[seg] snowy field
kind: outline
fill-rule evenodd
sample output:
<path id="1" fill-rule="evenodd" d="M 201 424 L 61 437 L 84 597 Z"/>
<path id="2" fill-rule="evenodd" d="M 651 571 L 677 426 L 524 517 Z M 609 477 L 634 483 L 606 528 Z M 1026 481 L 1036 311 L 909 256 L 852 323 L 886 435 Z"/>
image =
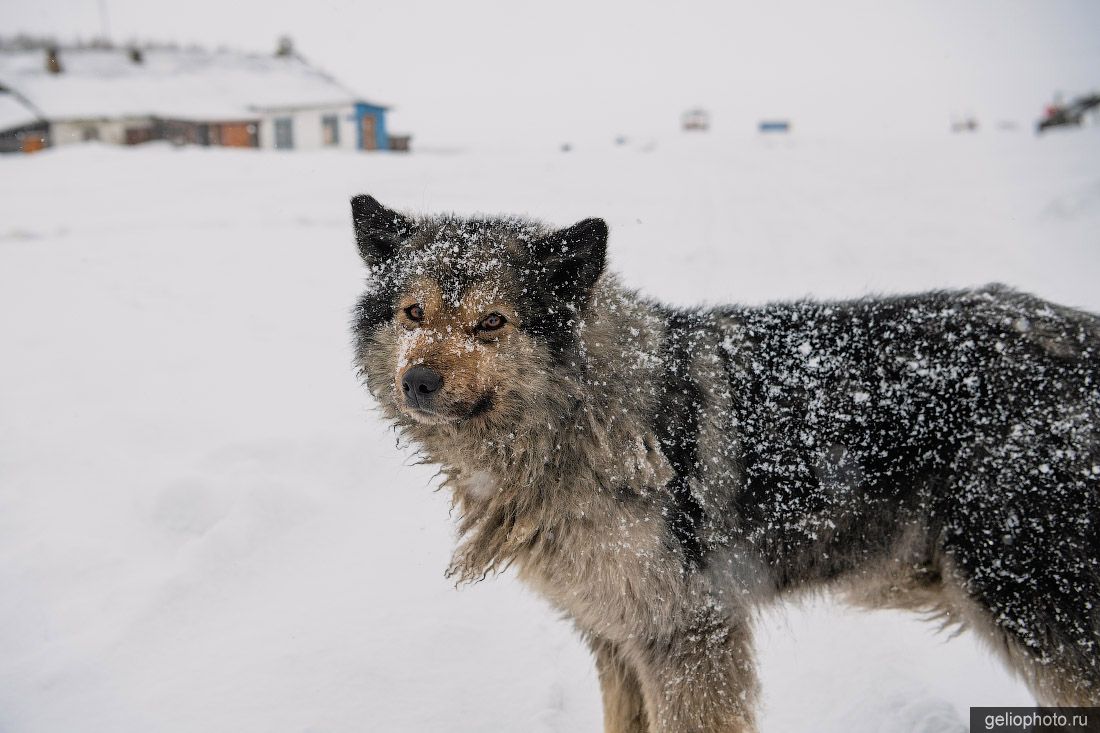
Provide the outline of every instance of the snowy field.
<path id="1" fill-rule="evenodd" d="M 487 152 L 401 156 L 82 146 L 0 159 L 0 730 L 5 733 L 116 732 L 598 731 L 599 689 L 588 653 L 566 624 L 508 574 L 459 591 L 442 577 L 453 539 L 446 496 L 433 492 L 432 469 L 409 464 L 352 374 L 347 323 L 362 277 L 349 223 L 349 195 L 368 191 L 395 208 L 526 213 L 564 225 L 593 214 L 611 223 L 611 262 L 627 283 L 675 303 L 851 296 L 1003 281 L 1068 304 L 1100 311 L 1100 129 L 1043 137 L 1018 132 L 904 140 L 703 138 L 668 140 L 649 153 L 629 147 L 581 148 L 571 152 Z M 968 705 L 1031 705 L 1031 697 L 968 635 L 952 639 L 907 614 L 855 612 L 822 601 L 773 612 L 758 623 L 767 733 L 965 732 Z"/>

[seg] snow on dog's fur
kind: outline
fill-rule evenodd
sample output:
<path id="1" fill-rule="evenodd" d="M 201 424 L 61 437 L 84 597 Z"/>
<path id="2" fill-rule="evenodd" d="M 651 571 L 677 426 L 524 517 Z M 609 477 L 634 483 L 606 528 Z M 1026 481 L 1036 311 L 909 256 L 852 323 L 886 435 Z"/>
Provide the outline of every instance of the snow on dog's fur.
<path id="1" fill-rule="evenodd" d="M 1000 287 L 835 303 L 800 302 L 752 307 L 677 310 L 643 299 L 604 272 L 607 226 L 596 218 L 559 230 L 516 218 L 407 217 L 361 195 L 351 201 L 358 246 L 371 274 L 355 312 L 356 365 L 385 414 L 442 472 L 460 510 L 460 543 L 449 572 L 464 582 L 513 565 L 523 579 L 570 616 L 592 646 L 604 695 L 608 731 L 753 731 L 756 685 L 750 634 L 754 609 L 789 594 L 833 588 L 863 606 L 913 609 L 978 631 L 1046 704 L 1100 704 L 1100 319 Z"/>

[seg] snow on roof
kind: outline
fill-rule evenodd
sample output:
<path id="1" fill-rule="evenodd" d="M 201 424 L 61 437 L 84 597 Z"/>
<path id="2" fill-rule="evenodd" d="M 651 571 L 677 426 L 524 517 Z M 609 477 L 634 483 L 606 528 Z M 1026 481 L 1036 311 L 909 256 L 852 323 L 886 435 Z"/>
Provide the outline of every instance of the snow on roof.
<path id="1" fill-rule="evenodd" d="M 236 120 L 256 118 L 258 110 L 267 109 L 344 105 L 364 100 L 329 76 L 313 68 L 299 58 L 253 55 L 237 52 L 188 49 L 143 49 L 143 64 L 132 61 L 127 49 L 87 49 L 60 49 L 59 57 L 63 72 L 58 74 L 47 73 L 44 50 L 0 52 L 0 83 L 19 91 L 50 120 L 152 116 L 191 120 Z"/>
<path id="2" fill-rule="evenodd" d="M 6 92 L 0 92 L 0 131 L 27 126 L 39 120 L 38 116 L 13 95 Z"/>

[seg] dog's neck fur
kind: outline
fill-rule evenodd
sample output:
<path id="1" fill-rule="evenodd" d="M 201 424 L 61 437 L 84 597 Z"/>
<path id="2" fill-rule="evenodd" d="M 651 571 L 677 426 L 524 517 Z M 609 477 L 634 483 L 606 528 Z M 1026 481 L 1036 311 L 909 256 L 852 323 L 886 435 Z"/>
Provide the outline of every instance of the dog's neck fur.
<path id="1" fill-rule="evenodd" d="M 477 580 L 533 553 L 540 537 L 600 511 L 599 504 L 622 494 L 641 494 L 667 484 L 673 473 L 647 426 L 655 401 L 651 386 L 659 381 L 659 366 L 653 358 L 663 335 L 666 320 L 658 308 L 619 286 L 613 277 L 605 274 L 597 287 L 573 348 L 558 357 L 569 369 L 535 369 L 523 389 L 538 395 L 521 414 L 492 415 L 482 419 L 437 425 L 401 420 L 406 435 L 420 445 L 427 462 L 438 463 L 461 514 L 458 530 L 464 539 L 455 554 L 449 573 L 461 582 Z M 609 364 L 624 364 L 623 353 L 632 354 L 630 373 L 609 373 Z"/>

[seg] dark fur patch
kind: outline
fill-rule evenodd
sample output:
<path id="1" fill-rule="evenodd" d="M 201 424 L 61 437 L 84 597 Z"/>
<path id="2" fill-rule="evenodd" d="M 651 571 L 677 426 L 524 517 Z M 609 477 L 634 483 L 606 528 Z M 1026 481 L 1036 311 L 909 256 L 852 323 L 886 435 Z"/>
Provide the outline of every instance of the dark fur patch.
<path id="1" fill-rule="evenodd" d="M 697 314 L 672 312 L 666 319 L 667 339 L 662 357 L 663 379 L 658 406 L 657 436 L 661 447 L 675 474 L 669 486 L 672 500 L 667 509 L 666 521 L 683 554 L 686 567 L 694 570 L 702 565 L 705 549 L 700 535 L 704 518 L 702 505 L 692 492 L 692 483 L 698 479 L 698 447 L 699 423 L 704 395 L 691 376 L 692 351 L 692 333 L 700 328 L 702 319 Z"/>
<path id="2" fill-rule="evenodd" d="M 385 208 L 379 202 L 369 195 L 359 195 L 352 198 L 351 204 L 354 228 L 360 253 L 366 263 L 373 266 L 393 257 L 401 244 L 413 231 L 413 223 L 401 214 Z"/>
<path id="3" fill-rule="evenodd" d="M 475 418 L 489 412 L 492 408 L 494 399 L 492 393 L 488 393 L 479 398 L 478 400 L 472 407 L 467 418 L 470 419 Z"/>

